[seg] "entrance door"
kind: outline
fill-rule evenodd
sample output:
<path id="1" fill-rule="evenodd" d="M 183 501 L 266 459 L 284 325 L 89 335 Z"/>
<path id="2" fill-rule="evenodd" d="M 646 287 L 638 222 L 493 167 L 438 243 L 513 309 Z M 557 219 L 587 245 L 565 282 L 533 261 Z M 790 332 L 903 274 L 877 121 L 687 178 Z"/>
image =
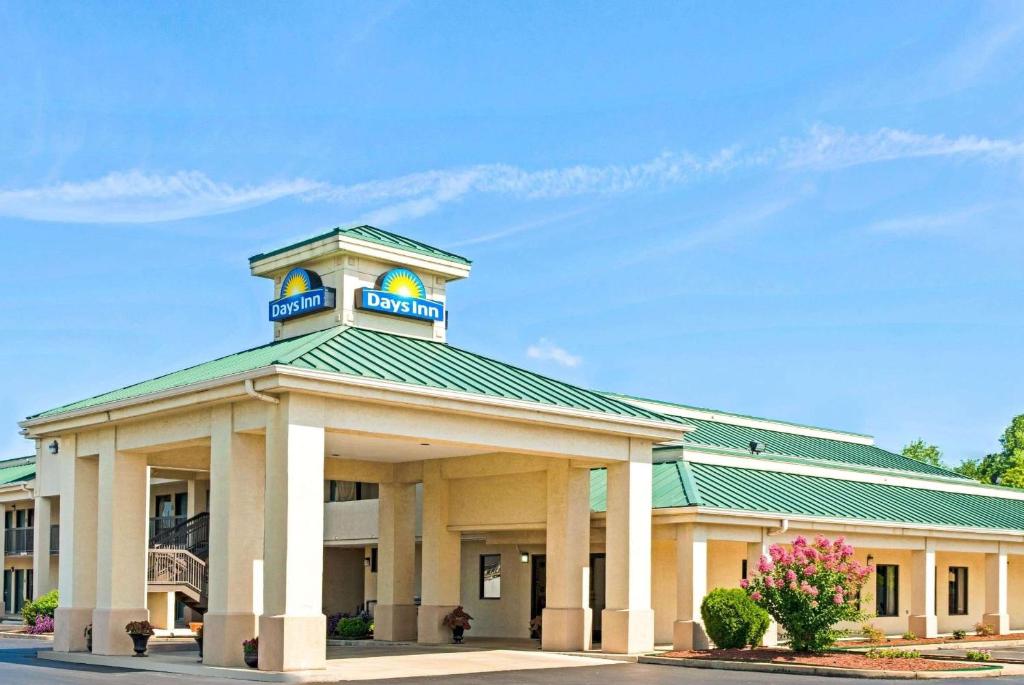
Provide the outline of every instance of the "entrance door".
<path id="1" fill-rule="evenodd" d="M 530 616 L 531 620 L 536 617 L 541 616 L 543 610 L 546 605 L 546 555 L 531 555 L 531 612 Z"/>
<path id="2" fill-rule="evenodd" d="M 592 640 L 596 644 L 601 642 L 601 626 L 602 612 L 605 607 L 605 564 L 606 558 L 604 553 L 590 554 L 590 574 L 591 578 L 590 589 L 590 599 L 589 603 L 592 610 L 592 625 L 593 629 Z"/>
<path id="3" fill-rule="evenodd" d="M 0 616 L 6 615 L 8 613 L 8 609 L 12 606 L 13 586 L 13 572 L 10 570 L 3 570 L 3 602 L 0 606 Z"/>
<path id="4" fill-rule="evenodd" d="M 25 598 L 24 591 L 25 583 L 24 585 L 25 572 L 23 569 L 19 569 L 14 572 L 13 609 L 15 614 L 20 614 L 23 607 Z"/>

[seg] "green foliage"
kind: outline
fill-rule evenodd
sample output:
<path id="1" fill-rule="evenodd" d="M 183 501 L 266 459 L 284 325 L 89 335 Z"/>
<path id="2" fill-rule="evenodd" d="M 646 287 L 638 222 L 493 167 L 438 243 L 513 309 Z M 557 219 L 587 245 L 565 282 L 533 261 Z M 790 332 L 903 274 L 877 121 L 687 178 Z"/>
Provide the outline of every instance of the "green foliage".
<path id="1" fill-rule="evenodd" d="M 942 466 L 941 460 L 942 454 L 939 448 L 935 445 L 925 443 L 924 440 L 919 438 L 905 446 L 902 450 L 901 454 L 906 457 L 935 466 Z"/>
<path id="2" fill-rule="evenodd" d="M 981 459 L 965 460 L 953 470 L 960 474 L 986 484 L 995 484 L 1024 489 L 1024 414 L 1014 417 L 1000 439 L 1003 448 L 1001 452 L 987 455 Z"/>
<path id="3" fill-rule="evenodd" d="M 968 650 L 966 653 L 966 659 L 969 661 L 991 661 L 992 655 L 990 650 Z"/>
<path id="4" fill-rule="evenodd" d="M 913 631 L 907 631 L 902 634 L 902 639 L 907 640 L 915 640 L 919 638 Z"/>
<path id="5" fill-rule="evenodd" d="M 966 639 L 967 634 L 965 630 L 960 629 L 953 631 L 952 636 L 954 640 L 962 640 Z"/>
<path id="6" fill-rule="evenodd" d="M 909 650 L 894 648 L 884 648 L 882 649 L 871 649 L 866 654 L 867 658 L 878 659 L 914 659 L 922 657 L 920 651 L 916 650 Z"/>
<path id="7" fill-rule="evenodd" d="M 975 624 L 975 631 L 977 636 L 986 637 L 991 636 L 995 634 L 995 628 L 992 626 L 983 622 L 979 622 Z"/>
<path id="8" fill-rule="evenodd" d="M 701 614 L 706 632 L 718 648 L 725 649 L 743 648 L 748 645 L 759 645 L 770 624 L 770 615 L 752 601 L 744 590 L 738 589 L 717 588 L 710 592 L 704 599 L 701 605 Z"/>
<path id="9" fill-rule="evenodd" d="M 53 618 L 55 610 L 58 605 L 58 590 L 53 590 L 36 599 L 25 603 L 22 609 L 22 616 L 26 625 L 35 625 L 37 616 L 45 616 Z"/>
<path id="10" fill-rule="evenodd" d="M 881 643 L 886 641 L 886 635 L 884 631 L 869 623 L 867 623 L 862 626 L 862 632 L 867 640 L 872 643 Z"/>
<path id="11" fill-rule="evenodd" d="M 370 622 L 360 617 L 354 617 L 350 618 L 341 618 L 335 628 L 334 635 L 341 638 L 348 639 L 356 639 L 365 637 L 370 634 L 371 628 Z"/>

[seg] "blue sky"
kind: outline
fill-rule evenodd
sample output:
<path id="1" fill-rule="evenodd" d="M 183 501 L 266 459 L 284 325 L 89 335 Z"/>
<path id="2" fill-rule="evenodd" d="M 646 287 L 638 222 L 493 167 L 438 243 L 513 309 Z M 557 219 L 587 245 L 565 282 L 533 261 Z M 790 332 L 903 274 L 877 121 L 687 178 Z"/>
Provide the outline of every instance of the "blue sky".
<path id="1" fill-rule="evenodd" d="M 269 285 L 247 275 L 247 256 L 336 225 L 368 222 L 474 258 L 474 275 L 449 289 L 452 343 L 586 386 L 874 434 L 881 445 L 896 449 L 918 436 L 939 444 L 951 462 L 993 451 L 1012 415 L 1024 412 L 1024 194 L 1024 5 L 1017 3 L 456 3 L 0 3 L 0 233 L 7 295 L 0 299 L 0 354 L 9 388 L 0 398 L 0 455 L 13 456 L 30 451 L 14 424 L 28 414 L 269 340 Z"/>

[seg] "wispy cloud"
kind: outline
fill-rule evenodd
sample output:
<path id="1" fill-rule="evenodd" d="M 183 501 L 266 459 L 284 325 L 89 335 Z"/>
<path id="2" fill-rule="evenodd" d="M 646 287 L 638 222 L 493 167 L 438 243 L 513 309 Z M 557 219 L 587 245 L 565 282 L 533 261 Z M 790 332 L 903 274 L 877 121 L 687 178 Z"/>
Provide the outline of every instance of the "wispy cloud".
<path id="1" fill-rule="evenodd" d="M 911 235 L 925 233 L 943 233 L 958 232 L 964 229 L 971 229 L 977 226 L 978 222 L 996 208 L 990 204 L 983 204 L 949 212 L 917 214 L 881 220 L 868 225 L 864 229 L 870 232 L 897 235 Z"/>
<path id="2" fill-rule="evenodd" d="M 931 79 L 939 91 L 954 92 L 972 86 L 990 72 L 998 71 L 992 67 L 998 64 L 1001 58 L 1006 57 L 1008 63 L 1013 64 L 1013 55 L 1006 54 L 1024 39 L 1024 5 L 1012 2 L 1002 2 L 988 4 L 985 19 L 974 27 L 966 30 L 964 40 L 939 62 Z"/>
<path id="3" fill-rule="evenodd" d="M 583 360 L 581 356 L 571 354 L 566 350 L 546 338 L 540 338 L 537 343 L 528 346 L 526 353 L 529 358 L 541 360 L 550 361 L 565 367 L 574 368 L 580 365 Z"/>
<path id="4" fill-rule="evenodd" d="M 80 182 L 68 182 L 31 188 L 0 191 L 0 215 L 44 221 L 84 223 L 150 223 L 231 212 L 310 192 L 322 184 L 302 179 L 266 182 L 262 184 L 239 186 L 214 181 L 201 172 L 180 172 L 170 175 L 149 174 L 136 170 L 112 173 L 95 180 Z"/>
<path id="5" fill-rule="evenodd" d="M 666 152 L 648 160 L 631 164 L 581 165 L 532 170 L 505 164 L 488 164 L 452 169 L 440 169 L 344 185 L 300 178 L 243 185 L 214 181 L 201 171 L 186 171 L 165 175 L 134 171 L 112 173 L 98 179 L 0 191 L 0 215 L 44 221 L 99 223 L 150 223 L 232 212 L 287 198 L 338 204 L 352 217 L 385 225 L 433 213 L 448 204 L 476 195 L 496 195 L 536 200 L 663 190 L 726 175 L 742 169 L 765 168 L 801 174 L 820 173 L 854 166 L 920 158 L 955 158 L 1002 161 L 1024 158 L 1024 140 L 920 133 L 888 128 L 865 133 L 818 125 L 801 138 L 787 138 L 760 148 L 742 149 L 734 145 L 703 156 L 682 152 Z M 477 238 L 477 243 L 504 237 L 500 231 Z M 505 236 L 530 229 L 510 229 Z"/>

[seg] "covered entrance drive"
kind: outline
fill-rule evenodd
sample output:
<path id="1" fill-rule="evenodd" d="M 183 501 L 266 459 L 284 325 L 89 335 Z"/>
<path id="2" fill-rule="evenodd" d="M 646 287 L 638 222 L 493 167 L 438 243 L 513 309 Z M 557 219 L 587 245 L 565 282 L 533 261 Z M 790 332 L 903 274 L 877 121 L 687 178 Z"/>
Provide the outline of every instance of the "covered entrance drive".
<path id="1" fill-rule="evenodd" d="M 241 641 L 260 635 L 260 669 L 282 671 L 324 668 L 326 656 L 323 586 L 324 510 L 321 495 L 325 479 L 379 484 L 376 639 L 441 644 L 451 639 L 442 618 L 479 588 L 463 579 L 462 555 L 466 539 L 492 544 L 529 535 L 544 556 L 543 649 L 573 651 L 589 648 L 594 625 L 591 554 L 604 552 L 604 605 L 599 622 L 605 652 L 638 652 L 653 648 L 653 615 L 650 600 L 652 442 L 678 438 L 684 429 L 657 416 L 542 378 L 573 407 L 417 387 L 276 364 L 231 377 L 218 386 L 107 411 L 31 420 L 31 429 L 58 440 L 63 521 L 56 651 L 82 651 L 84 626 L 92 623 L 94 654 L 129 654 L 132 648 L 123 625 L 146 616 L 146 509 L 150 469 L 208 470 L 210 479 L 208 611 L 205 618 L 205 664 L 231 666 L 242 664 Z M 431 372 L 456 378 L 471 363 L 475 379 L 485 378 L 505 394 L 526 395 L 523 384 L 540 378 L 492 369 L 489 361 L 438 343 L 343 328 L 306 336 L 302 361 L 359 351 L 361 365 L 399 375 L 393 353 L 367 359 L 368 351 L 347 346 L 372 336 L 375 341 L 431 355 Z M 590 470 L 607 468 L 607 514 L 603 540 L 590 541 Z M 422 511 L 418 606 L 416 598 L 417 490 Z M 301 338 L 267 346 L 294 349 Z M 511 625 L 521 620 L 517 613 L 505 618 Z"/>

